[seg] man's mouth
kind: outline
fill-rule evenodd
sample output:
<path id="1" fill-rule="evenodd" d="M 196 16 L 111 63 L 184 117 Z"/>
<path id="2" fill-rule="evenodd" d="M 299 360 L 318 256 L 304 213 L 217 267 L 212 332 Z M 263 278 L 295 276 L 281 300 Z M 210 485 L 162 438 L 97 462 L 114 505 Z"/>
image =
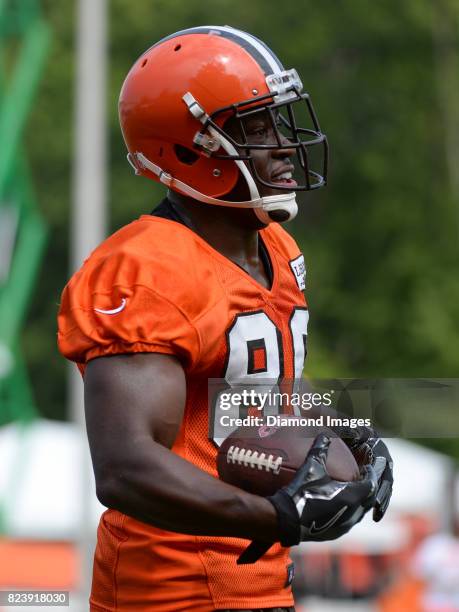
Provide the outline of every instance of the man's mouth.
<path id="1" fill-rule="evenodd" d="M 288 170 L 281 173 L 278 173 L 272 176 L 271 180 L 274 184 L 282 186 L 293 187 L 297 186 L 297 182 L 293 179 L 292 175 L 292 171 Z"/>

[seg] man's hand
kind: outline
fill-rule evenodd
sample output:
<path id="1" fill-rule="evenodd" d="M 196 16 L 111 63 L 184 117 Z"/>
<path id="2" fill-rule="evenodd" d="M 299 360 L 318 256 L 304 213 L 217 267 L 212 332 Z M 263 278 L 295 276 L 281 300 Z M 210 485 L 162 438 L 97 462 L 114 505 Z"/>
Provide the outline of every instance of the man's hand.
<path id="1" fill-rule="evenodd" d="M 361 479 L 353 482 L 342 482 L 331 479 L 326 469 L 326 460 L 331 439 L 324 434 L 319 434 L 314 442 L 303 464 L 298 470 L 293 480 L 268 499 L 276 509 L 280 531 L 280 541 L 283 546 L 291 546 L 303 541 L 320 541 L 336 539 L 347 532 L 362 519 L 367 510 L 374 505 L 378 484 L 377 475 L 371 465 L 365 466 Z M 252 563 L 259 559 L 270 547 L 269 543 L 252 542 L 250 546 L 244 551 L 238 560 L 238 564 Z"/>
<path id="2" fill-rule="evenodd" d="M 335 428 L 336 434 L 337 432 L 350 449 L 359 465 L 363 465 L 369 463 L 373 466 L 378 478 L 378 488 L 375 500 L 373 514 L 373 519 L 377 522 L 382 519 L 387 509 L 391 498 L 394 478 L 393 477 L 393 461 L 386 444 L 382 441 L 377 433 L 373 428 L 366 427 L 352 428 Z"/>

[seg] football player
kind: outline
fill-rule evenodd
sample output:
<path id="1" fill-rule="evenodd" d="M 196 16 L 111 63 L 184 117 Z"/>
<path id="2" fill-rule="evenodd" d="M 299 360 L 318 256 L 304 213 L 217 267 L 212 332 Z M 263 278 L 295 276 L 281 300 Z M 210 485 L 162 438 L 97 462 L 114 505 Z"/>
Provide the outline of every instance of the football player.
<path id="1" fill-rule="evenodd" d="M 349 530 L 375 502 L 381 484 L 371 465 L 363 469 L 361 481 L 340 484 L 329 477 L 324 466 L 330 440 L 321 434 L 291 484 L 268 499 L 248 493 L 216 479 L 216 441 L 209 439 L 208 378 L 224 378 L 229 385 L 244 380 L 302 377 L 308 316 L 304 294 L 304 261 L 297 244 L 279 224 L 293 218 L 297 211 L 296 192 L 320 188 L 326 183 L 327 142 L 296 70 L 285 70 L 273 52 L 254 36 L 230 27 L 211 26 L 188 29 L 171 35 L 152 46 L 136 61 L 123 84 L 119 104 L 120 122 L 134 172 L 162 183 L 168 188 L 166 197 L 152 213 L 143 215 L 105 240 L 71 279 L 63 293 L 59 317 L 59 350 L 76 363 L 84 376 L 86 422 L 99 500 L 108 507 L 99 524 L 90 606 L 94 612 L 212 612 L 216 610 L 293 610 L 291 584 L 293 573 L 288 547 L 303 541 L 334 539 Z M 314 150 L 322 155 L 317 167 L 313 166 Z"/>

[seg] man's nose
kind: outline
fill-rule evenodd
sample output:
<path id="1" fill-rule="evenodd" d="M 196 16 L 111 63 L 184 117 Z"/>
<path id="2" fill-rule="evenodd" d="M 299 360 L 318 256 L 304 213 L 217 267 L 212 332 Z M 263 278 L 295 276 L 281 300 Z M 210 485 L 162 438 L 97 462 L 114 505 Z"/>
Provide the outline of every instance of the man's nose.
<path id="1" fill-rule="evenodd" d="M 287 158 L 292 156 L 295 152 L 295 148 L 291 146 L 291 140 L 281 133 L 279 133 L 279 140 L 282 148 L 273 149 L 272 153 L 273 157 L 280 158 Z"/>

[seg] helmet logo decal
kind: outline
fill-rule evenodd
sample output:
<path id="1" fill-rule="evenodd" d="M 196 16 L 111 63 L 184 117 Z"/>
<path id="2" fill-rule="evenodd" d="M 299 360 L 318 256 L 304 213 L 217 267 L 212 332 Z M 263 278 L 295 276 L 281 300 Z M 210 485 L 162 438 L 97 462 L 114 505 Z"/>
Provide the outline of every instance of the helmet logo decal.
<path id="1" fill-rule="evenodd" d="M 273 98 L 275 103 L 287 101 L 296 98 L 297 94 L 303 90 L 303 84 L 296 70 L 292 69 L 269 75 L 266 78 L 266 82 L 271 93 L 275 94 Z"/>

